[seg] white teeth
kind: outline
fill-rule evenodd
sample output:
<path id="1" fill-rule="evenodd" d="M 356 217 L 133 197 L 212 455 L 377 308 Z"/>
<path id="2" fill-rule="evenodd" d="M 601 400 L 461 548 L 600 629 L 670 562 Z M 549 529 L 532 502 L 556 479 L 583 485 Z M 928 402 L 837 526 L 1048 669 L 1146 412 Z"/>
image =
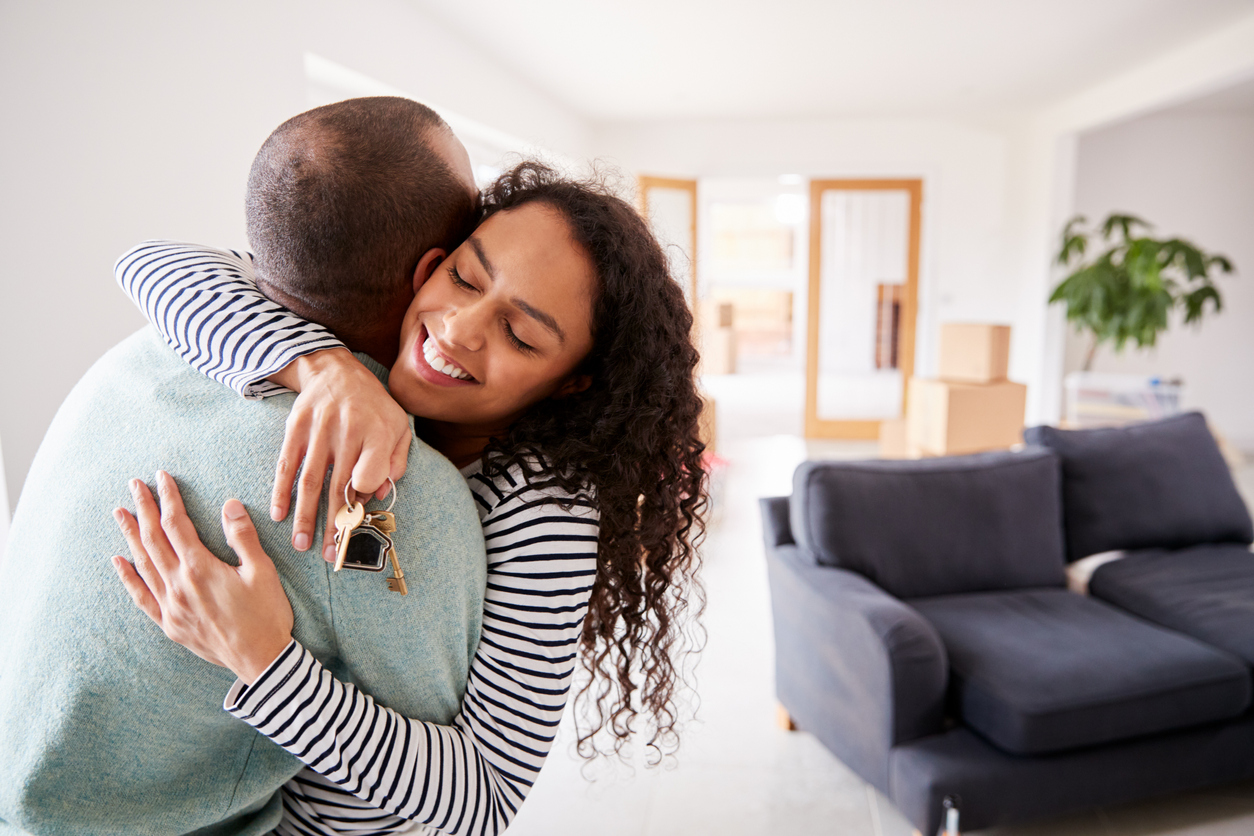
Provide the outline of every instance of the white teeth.
<path id="1" fill-rule="evenodd" d="M 425 359 L 432 368 L 446 375 L 456 379 L 467 380 L 472 379 L 470 375 L 455 365 L 440 356 L 433 338 L 429 335 L 422 348 Z"/>

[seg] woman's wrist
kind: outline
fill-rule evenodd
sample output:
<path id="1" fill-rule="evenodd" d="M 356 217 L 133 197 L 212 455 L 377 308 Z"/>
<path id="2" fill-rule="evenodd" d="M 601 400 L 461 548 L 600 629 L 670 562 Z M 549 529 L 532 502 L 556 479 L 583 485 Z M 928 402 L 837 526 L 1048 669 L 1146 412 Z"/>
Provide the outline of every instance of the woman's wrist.
<path id="1" fill-rule="evenodd" d="M 282 369 L 269 376 L 268 380 L 297 392 L 303 391 L 310 381 L 319 375 L 336 368 L 342 368 L 349 364 L 359 364 L 347 348 L 337 347 L 317 351 L 298 357 Z"/>
<path id="2" fill-rule="evenodd" d="M 229 667 L 244 684 L 251 685 L 267 670 L 292 642 L 292 635 L 277 637 L 263 641 L 249 640 L 246 649 L 234 659 Z"/>

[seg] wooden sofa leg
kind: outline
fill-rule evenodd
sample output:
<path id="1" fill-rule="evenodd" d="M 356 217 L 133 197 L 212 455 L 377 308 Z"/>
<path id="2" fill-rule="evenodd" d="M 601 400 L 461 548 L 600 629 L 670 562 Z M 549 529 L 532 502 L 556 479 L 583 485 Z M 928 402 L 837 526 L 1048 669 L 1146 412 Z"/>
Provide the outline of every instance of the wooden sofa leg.
<path id="1" fill-rule="evenodd" d="M 782 729 L 786 731 L 796 731 L 797 728 L 786 708 L 777 702 L 776 713 L 776 717 L 777 725 Z"/>

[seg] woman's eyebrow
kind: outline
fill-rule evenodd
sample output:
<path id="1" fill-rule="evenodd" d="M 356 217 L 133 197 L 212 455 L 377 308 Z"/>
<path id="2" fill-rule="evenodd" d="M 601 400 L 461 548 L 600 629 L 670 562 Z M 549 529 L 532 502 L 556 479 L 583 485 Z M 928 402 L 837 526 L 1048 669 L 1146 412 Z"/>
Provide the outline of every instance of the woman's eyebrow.
<path id="1" fill-rule="evenodd" d="M 565 335 L 555 318 L 549 314 L 534 307 L 517 297 L 513 297 L 509 301 L 525 314 L 534 319 L 553 333 L 561 343 L 565 343 Z M 468 242 L 489 278 L 494 281 L 496 280 L 496 269 L 489 259 L 480 240 L 472 235 Z"/>
<path id="2" fill-rule="evenodd" d="M 495 282 L 496 277 L 496 270 L 494 266 L 488 258 L 480 240 L 476 237 L 472 236 L 468 240 L 469 245 L 475 253 L 482 266 L 489 277 Z"/>
<path id="3" fill-rule="evenodd" d="M 516 297 L 514 297 L 509 301 L 530 317 L 534 319 L 544 326 L 549 330 L 558 338 L 559 342 L 564 344 L 565 340 L 565 335 L 555 319 L 550 315 L 533 307 L 524 301 Z"/>

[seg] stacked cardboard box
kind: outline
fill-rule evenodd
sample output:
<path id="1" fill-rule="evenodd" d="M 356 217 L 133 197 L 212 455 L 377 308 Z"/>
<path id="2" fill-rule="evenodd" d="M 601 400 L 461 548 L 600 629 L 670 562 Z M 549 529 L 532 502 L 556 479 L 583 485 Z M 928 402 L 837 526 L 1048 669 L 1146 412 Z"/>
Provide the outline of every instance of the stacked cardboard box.
<path id="1" fill-rule="evenodd" d="M 701 442 L 705 445 L 706 451 L 712 453 L 716 452 L 717 440 L 717 407 L 715 399 L 704 391 L 700 391 L 699 395 L 702 402 L 702 411 L 698 419 L 698 432 Z"/>
<path id="2" fill-rule="evenodd" d="M 884 458 L 897 459 L 918 457 L 913 454 L 907 443 L 905 418 L 881 421 L 879 435 L 879 457 Z"/>
<path id="3" fill-rule="evenodd" d="M 734 326 L 734 306 L 729 303 L 709 303 L 701 305 L 701 374 L 731 374 L 736 372 L 737 348 Z"/>
<path id="4" fill-rule="evenodd" d="M 913 378 L 908 382 L 905 424 L 884 428 L 882 456 L 907 457 L 953 455 L 1008 448 L 1021 441 L 1026 399 L 1026 386 L 1007 380 L 1010 327 L 999 325 L 954 323 L 942 325 L 938 379 Z"/>

